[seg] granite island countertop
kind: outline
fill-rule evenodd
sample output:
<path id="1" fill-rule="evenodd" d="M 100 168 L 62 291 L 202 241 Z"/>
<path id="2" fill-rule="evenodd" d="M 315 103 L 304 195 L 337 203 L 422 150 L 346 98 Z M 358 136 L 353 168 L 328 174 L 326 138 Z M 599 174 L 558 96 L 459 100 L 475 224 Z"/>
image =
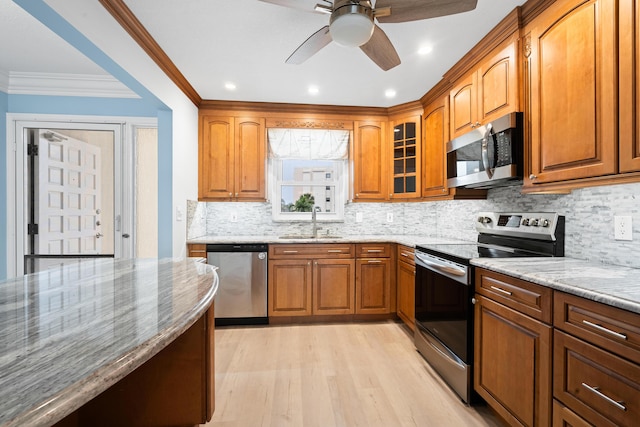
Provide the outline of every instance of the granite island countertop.
<path id="1" fill-rule="evenodd" d="M 501 273 L 561 291 L 640 314 L 640 269 L 606 264 L 601 264 L 589 261 L 563 257 L 554 258 L 476 258 L 471 261 L 472 265 Z"/>
<path id="2" fill-rule="evenodd" d="M 111 386 L 148 360 L 178 337 L 200 318 L 212 304 L 218 284 L 215 268 L 199 260 L 143 259 L 126 260 L 98 259 L 65 266 L 0 282 L 0 426 L 31 426 L 50 425 L 60 420 Z"/>

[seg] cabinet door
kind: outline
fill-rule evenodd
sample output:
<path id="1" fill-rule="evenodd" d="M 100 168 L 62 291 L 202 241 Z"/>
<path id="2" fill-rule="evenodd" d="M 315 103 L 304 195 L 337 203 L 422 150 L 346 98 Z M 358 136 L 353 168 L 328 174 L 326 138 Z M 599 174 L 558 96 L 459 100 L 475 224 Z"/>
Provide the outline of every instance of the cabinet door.
<path id="1" fill-rule="evenodd" d="M 312 264 L 310 260 L 300 259 L 294 260 L 277 260 L 269 261 L 268 274 L 268 316 L 300 316 L 312 314 L 311 304 L 312 296 Z"/>
<path id="2" fill-rule="evenodd" d="M 450 92 L 450 138 L 453 139 L 466 133 L 478 125 L 477 102 L 477 74 L 475 71 L 459 81 Z"/>
<path id="3" fill-rule="evenodd" d="M 530 106 L 530 175 L 525 181 L 525 185 L 531 185 L 611 174 L 616 172 L 617 121 L 616 48 L 616 0 L 564 0 L 554 3 L 525 29 L 525 45 L 531 46 L 527 69 Z"/>
<path id="4" fill-rule="evenodd" d="M 354 307 L 355 298 L 354 294 L 355 288 L 355 260 L 351 259 L 318 259 L 313 262 L 313 315 L 319 315 L 342 314 L 352 314 L 355 312 Z"/>
<path id="5" fill-rule="evenodd" d="M 422 197 L 436 197 L 448 194 L 446 182 L 446 143 L 449 139 L 448 108 L 448 97 L 444 96 L 438 101 L 427 106 L 424 111 L 423 126 L 423 154 L 422 177 Z"/>
<path id="6" fill-rule="evenodd" d="M 421 146 L 420 142 L 421 136 L 420 128 L 421 124 L 421 120 L 419 116 L 414 116 L 392 122 L 391 136 L 389 141 L 392 141 L 391 154 L 391 176 L 390 187 L 391 189 L 390 198 L 407 199 L 421 197 L 420 181 L 421 175 L 420 171 L 421 163 Z"/>
<path id="7" fill-rule="evenodd" d="M 572 411 L 557 401 L 555 399 L 553 402 L 553 427 L 593 427 L 593 425 L 587 422 L 581 418 Z"/>
<path id="8" fill-rule="evenodd" d="M 413 330 L 415 327 L 415 277 L 416 267 L 406 262 L 399 261 L 397 265 L 397 315 Z"/>
<path id="9" fill-rule="evenodd" d="M 385 143 L 385 122 L 355 122 L 354 127 L 353 168 L 354 172 L 353 181 L 354 201 L 367 200 L 388 200 L 387 184 L 388 180 L 387 167 L 387 147 Z"/>
<path id="10" fill-rule="evenodd" d="M 619 5 L 619 119 L 620 128 L 619 135 L 619 164 L 620 172 L 640 171 L 640 87 L 637 83 L 640 79 L 640 15 L 638 11 L 640 7 L 638 0 L 620 0 Z"/>
<path id="11" fill-rule="evenodd" d="M 356 260 L 356 297 L 355 314 L 386 314 L 391 312 L 391 260 L 388 258 L 365 258 Z"/>
<path id="12" fill-rule="evenodd" d="M 247 200 L 265 200 L 265 158 L 266 149 L 265 126 L 265 119 L 251 118 L 235 118 L 235 176 L 234 176 L 235 188 L 234 197 Z"/>
<path id="13" fill-rule="evenodd" d="M 188 257 L 198 257 L 207 258 L 206 248 L 206 244 L 187 244 L 187 249 Z"/>
<path id="14" fill-rule="evenodd" d="M 512 425 L 547 426 L 551 424 L 551 383 L 552 331 L 551 327 L 480 295 L 476 295 L 475 312 L 475 342 L 474 383 L 475 389 L 493 409 Z"/>
<path id="15" fill-rule="evenodd" d="M 233 197 L 234 191 L 234 123 L 232 117 L 220 117 L 204 116 L 200 118 L 199 151 L 199 199 L 203 200 L 212 199 L 229 199 Z"/>
<path id="16" fill-rule="evenodd" d="M 500 117 L 510 112 L 518 111 L 518 82 L 516 52 L 517 42 L 512 42 L 498 52 L 492 55 L 479 66 L 477 77 L 478 105 L 478 120 L 483 124 Z"/>

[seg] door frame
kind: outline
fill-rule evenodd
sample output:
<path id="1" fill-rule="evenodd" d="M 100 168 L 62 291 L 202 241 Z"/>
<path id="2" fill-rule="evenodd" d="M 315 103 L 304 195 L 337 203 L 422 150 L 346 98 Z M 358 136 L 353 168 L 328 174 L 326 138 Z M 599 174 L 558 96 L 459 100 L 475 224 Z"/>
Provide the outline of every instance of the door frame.
<path id="1" fill-rule="evenodd" d="M 26 128 L 73 129 L 114 131 L 114 188 L 116 196 L 114 202 L 115 235 L 127 233 L 134 236 L 135 216 L 135 154 L 134 133 L 136 127 L 157 127 L 157 119 L 145 117 L 113 117 L 21 114 L 9 113 L 7 117 L 7 270 L 7 278 L 24 274 L 23 261 L 22 257 L 25 252 L 26 234 L 24 218 L 27 211 L 26 144 L 24 137 Z M 135 253 L 134 239 L 114 238 L 114 258 L 132 258 Z"/>

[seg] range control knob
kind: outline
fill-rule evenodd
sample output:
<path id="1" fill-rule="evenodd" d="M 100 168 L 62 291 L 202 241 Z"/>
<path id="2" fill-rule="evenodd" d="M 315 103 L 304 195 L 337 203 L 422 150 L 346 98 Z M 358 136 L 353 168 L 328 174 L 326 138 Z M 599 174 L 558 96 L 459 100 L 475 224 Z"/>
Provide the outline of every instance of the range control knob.
<path id="1" fill-rule="evenodd" d="M 523 218 L 522 221 L 522 225 L 524 226 L 528 226 L 530 221 L 528 218 Z"/>
<path id="2" fill-rule="evenodd" d="M 478 222 L 484 224 L 490 224 L 492 221 L 490 217 L 483 216 L 479 216 L 481 217 L 478 217 Z"/>
<path id="3" fill-rule="evenodd" d="M 550 225 L 550 223 L 548 219 L 541 219 L 540 222 L 541 226 L 544 227 L 549 227 Z"/>
<path id="4" fill-rule="evenodd" d="M 537 226 L 535 227 L 539 226 L 539 220 L 537 219 L 533 219 L 530 221 L 530 225 L 533 226 Z"/>

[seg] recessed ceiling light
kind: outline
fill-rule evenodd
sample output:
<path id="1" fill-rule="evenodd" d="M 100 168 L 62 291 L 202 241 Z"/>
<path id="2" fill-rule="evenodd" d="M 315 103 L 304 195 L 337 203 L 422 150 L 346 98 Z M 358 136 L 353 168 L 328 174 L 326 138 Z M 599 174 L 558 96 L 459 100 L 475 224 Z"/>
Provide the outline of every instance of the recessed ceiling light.
<path id="1" fill-rule="evenodd" d="M 315 95 L 319 93 L 319 88 L 317 86 L 313 85 L 310 85 L 308 89 L 308 93 L 312 95 Z"/>
<path id="2" fill-rule="evenodd" d="M 393 89 L 387 89 L 385 92 L 385 96 L 388 98 L 392 98 L 396 96 L 396 91 Z"/>
<path id="3" fill-rule="evenodd" d="M 225 82 L 225 88 L 228 90 L 234 90 L 236 89 L 236 85 L 235 84 L 231 82 L 227 82 L 226 84 Z"/>
<path id="4" fill-rule="evenodd" d="M 433 50 L 432 46 L 427 45 L 419 48 L 418 53 L 420 55 L 426 55 L 432 52 Z"/>

